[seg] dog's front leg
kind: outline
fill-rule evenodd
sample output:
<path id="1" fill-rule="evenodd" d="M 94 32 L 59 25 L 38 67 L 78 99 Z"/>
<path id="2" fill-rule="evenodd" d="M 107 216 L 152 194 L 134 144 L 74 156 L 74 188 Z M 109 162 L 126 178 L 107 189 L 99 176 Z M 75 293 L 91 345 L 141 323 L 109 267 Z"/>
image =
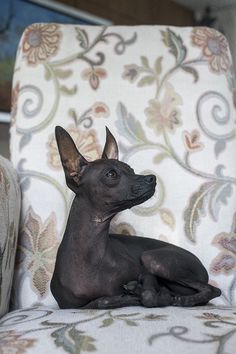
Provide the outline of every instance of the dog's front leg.
<path id="1" fill-rule="evenodd" d="M 138 297 L 129 295 L 119 295 L 115 296 L 110 296 L 112 297 L 106 296 L 93 300 L 84 306 L 80 308 L 82 309 L 110 309 L 123 307 L 132 306 L 137 306 L 141 305 L 140 299 Z"/>

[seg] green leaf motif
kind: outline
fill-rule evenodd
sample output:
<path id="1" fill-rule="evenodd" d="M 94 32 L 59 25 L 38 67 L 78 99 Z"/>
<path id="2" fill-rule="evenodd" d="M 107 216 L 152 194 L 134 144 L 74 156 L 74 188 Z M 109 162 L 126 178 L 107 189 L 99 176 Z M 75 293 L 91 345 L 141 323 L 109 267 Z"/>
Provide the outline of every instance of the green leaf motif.
<path id="1" fill-rule="evenodd" d="M 169 51 L 176 59 L 176 65 L 178 65 L 182 63 L 186 57 L 187 51 L 182 39 L 180 36 L 175 34 L 175 32 L 174 32 L 168 28 L 167 29 L 166 31 L 161 31 L 162 36 L 162 40 L 164 44 L 168 47 L 169 47 Z"/>
<path id="2" fill-rule="evenodd" d="M 201 185 L 200 189 L 193 194 L 190 199 L 187 207 L 185 210 L 184 214 L 185 228 L 184 226 L 186 236 L 193 242 L 196 242 L 196 229 L 200 222 L 201 217 L 206 215 L 206 205 L 208 198 L 209 194 L 216 186 L 216 182 L 207 182 L 202 185 Z"/>
<path id="3" fill-rule="evenodd" d="M 159 57 L 156 59 L 155 66 L 155 71 L 157 75 L 160 75 L 162 71 L 162 63 L 163 57 L 161 57 L 163 56 Z"/>
<path id="4" fill-rule="evenodd" d="M 160 209 L 160 214 L 161 220 L 173 230 L 175 229 L 175 223 L 176 225 L 175 219 L 173 214 L 170 210 L 166 209 L 162 208 L 164 209 Z"/>
<path id="5" fill-rule="evenodd" d="M 148 59 L 146 56 L 141 56 L 141 60 L 142 66 L 146 69 L 150 69 L 150 67 Z"/>
<path id="6" fill-rule="evenodd" d="M 71 76 L 72 74 L 72 70 L 68 69 L 68 70 L 57 69 L 55 70 L 54 71 L 55 75 L 59 78 L 61 79 L 65 79 Z"/>
<path id="7" fill-rule="evenodd" d="M 107 318 L 103 320 L 103 324 L 99 327 L 101 328 L 108 327 L 114 323 L 114 319 L 112 318 Z"/>
<path id="8" fill-rule="evenodd" d="M 233 189 L 231 183 L 218 182 L 213 182 L 207 182 L 202 185 L 198 191 L 194 193 L 190 199 L 189 204 L 184 213 L 185 229 L 186 236 L 193 242 L 197 241 L 196 240 L 196 229 L 200 221 L 201 216 L 206 216 L 207 206 L 209 214 L 214 222 L 217 222 L 218 220 L 220 209 L 223 205 L 228 205 L 228 198 L 232 196 Z"/>
<path id="9" fill-rule="evenodd" d="M 75 29 L 77 33 L 76 38 L 79 42 L 81 48 L 86 49 L 88 49 L 89 43 L 89 41 L 87 33 L 85 30 L 78 27 L 75 27 Z"/>
<path id="10" fill-rule="evenodd" d="M 190 74 L 193 75 L 194 81 L 195 84 L 198 81 L 199 77 L 199 75 L 196 69 L 190 66 L 186 66 L 184 65 L 180 67 L 182 68 L 181 69 L 185 71 L 185 72 Z"/>
<path id="11" fill-rule="evenodd" d="M 167 153 L 163 152 L 164 153 L 159 153 L 153 158 L 153 162 L 157 164 L 161 163 L 163 160 L 171 156 Z"/>
<path id="12" fill-rule="evenodd" d="M 125 320 L 126 324 L 129 326 L 134 326 L 132 327 L 137 326 L 139 325 L 135 322 L 130 320 Z"/>
<path id="13" fill-rule="evenodd" d="M 45 70 L 44 77 L 46 81 L 48 81 L 52 78 L 52 74 L 47 65 L 44 65 Z"/>
<path id="14" fill-rule="evenodd" d="M 65 95 L 73 95 L 77 93 L 77 86 L 75 85 L 74 87 L 70 88 L 69 88 L 65 86 L 63 84 L 60 88 L 61 93 Z"/>
<path id="15" fill-rule="evenodd" d="M 142 87 L 144 86 L 151 85 L 153 84 L 155 80 L 154 76 L 150 75 L 146 75 L 148 76 L 144 76 L 138 83 L 138 87 Z"/>
<path id="16" fill-rule="evenodd" d="M 57 347 L 62 347 L 67 353 L 74 354 L 80 354 L 85 351 L 89 352 L 96 351 L 96 348 L 94 344 L 95 340 L 93 337 L 84 335 L 82 331 L 77 330 L 74 325 L 65 325 L 65 326 L 53 332 L 51 335 L 54 339 L 54 341 Z"/>
<path id="17" fill-rule="evenodd" d="M 129 141 L 132 144 L 140 144 L 147 143 L 147 139 L 145 133 L 141 124 L 130 112 L 129 114 L 123 103 L 119 102 L 117 109 L 118 118 L 115 123 L 119 132 L 121 136 L 125 136 Z"/>

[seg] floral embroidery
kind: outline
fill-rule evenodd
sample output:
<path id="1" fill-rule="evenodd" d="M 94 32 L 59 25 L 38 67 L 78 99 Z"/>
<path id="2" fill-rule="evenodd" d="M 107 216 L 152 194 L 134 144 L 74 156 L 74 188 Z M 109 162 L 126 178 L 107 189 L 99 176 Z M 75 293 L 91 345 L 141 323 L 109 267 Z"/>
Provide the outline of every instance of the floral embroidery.
<path id="1" fill-rule="evenodd" d="M 105 79 L 107 77 L 107 73 L 106 70 L 100 67 L 96 67 L 98 68 L 92 68 L 86 69 L 81 73 L 81 77 L 85 80 L 88 80 L 90 84 L 90 85 L 94 90 L 98 89 L 100 82 L 101 79 Z"/>
<path id="2" fill-rule="evenodd" d="M 195 317 L 199 319 L 206 320 L 211 320 L 224 321 L 231 320 L 234 318 L 230 316 L 221 316 L 221 315 L 210 312 L 205 312 L 203 313 L 201 314 L 203 315 L 195 316 Z"/>
<path id="3" fill-rule="evenodd" d="M 217 73 L 224 72 L 228 71 L 230 64 L 230 60 L 228 52 L 228 46 L 227 42 L 225 38 L 222 34 L 211 28 L 207 28 L 203 27 L 204 28 L 195 27 L 192 32 L 192 43 L 197 46 L 201 47 L 203 55 L 209 60 L 209 66 L 212 71 Z"/>
<path id="4" fill-rule="evenodd" d="M 20 333 L 16 333 L 13 329 L 9 331 L 1 332 L 0 335 L 0 354 L 8 353 L 21 354 L 25 353 L 27 349 L 31 348 L 37 341 L 36 339 L 22 338 Z"/>
<path id="5" fill-rule="evenodd" d="M 217 274 L 221 273 L 230 274 L 235 273 L 236 267 L 236 212 L 234 215 L 233 222 L 230 233 L 223 232 L 215 236 L 213 243 L 215 245 L 219 248 L 221 252 L 220 253 L 212 262 L 210 268 L 211 272 Z"/>
<path id="6" fill-rule="evenodd" d="M 88 160 L 95 160 L 100 158 L 102 152 L 100 144 L 98 143 L 96 131 L 92 129 L 88 131 L 83 131 L 73 126 L 66 127 L 66 129 L 72 138 L 75 142 L 78 149 L 83 156 Z M 55 169 L 61 169 L 61 163 L 57 145 L 56 140 L 54 134 L 49 137 L 48 146 L 48 162 L 51 167 Z"/>
<path id="7" fill-rule="evenodd" d="M 18 263 L 20 267 L 24 265 L 29 272 L 32 279 L 32 285 L 36 292 L 42 297 L 46 294 L 48 288 L 48 284 L 53 272 L 55 259 L 58 245 L 56 226 L 56 217 L 54 213 L 51 214 L 43 224 L 42 220 L 33 210 L 31 206 L 27 212 L 23 225 L 24 225 L 20 235 L 18 255 Z"/>
<path id="8" fill-rule="evenodd" d="M 41 62 L 45 61 L 56 54 L 58 50 L 61 37 L 61 34 L 59 30 L 59 26 L 56 24 L 43 24 L 37 23 L 39 24 L 33 24 L 27 28 L 24 34 L 22 48 L 24 54 L 25 54 L 28 64 L 35 65 Z"/>
<path id="9" fill-rule="evenodd" d="M 138 65 L 134 64 L 129 64 L 131 65 L 125 65 L 124 67 L 125 69 L 122 75 L 122 78 L 127 80 L 131 83 L 135 82 L 139 75 L 140 71 L 140 67 Z"/>
<path id="10" fill-rule="evenodd" d="M 102 117 L 105 118 L 109 117 L 110 113 L 110 111 L 108 107 L 105 103 L 101 102 L 96 102 L 91 108 L 91 113 L 94 117 L 98 117 L 98 118 Z"/>
<path id="11" fill-rule="evenodd" d="M 199 131 L 195 130 L 193 130 L 190 134 L 188 131 L 184 131 L 183 134 L 183 138 L 185 146 L 188 152 L 194 152 L 202 150 L 204 147 L 203 143 L 200 142 L 200 135 Z"/>
<path id="12" fill-rule="evenodd" d="M 180 95 L 176 93 L 173 87 L 170 83 L 167 82 L 164 96 L 161 102 L 157 99 L 153 99 L 149 101 L 149 107 L 145 109 L 145 113 L 147 117 L 147 125 L 155 130 L 157 135 L 161 134 L 166 128 L 170 132 L 174 132 L 176 127 L 177 127 L 181 124 L 180 113 L 178 106 L 182 104 L 182 99 Z"/>

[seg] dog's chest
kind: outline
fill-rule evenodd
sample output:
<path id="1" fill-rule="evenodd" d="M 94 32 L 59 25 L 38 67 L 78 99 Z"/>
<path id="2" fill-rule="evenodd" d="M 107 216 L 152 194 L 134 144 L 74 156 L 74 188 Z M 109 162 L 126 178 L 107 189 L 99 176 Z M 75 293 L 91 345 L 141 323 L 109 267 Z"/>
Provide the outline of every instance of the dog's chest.
<path id="1" fill-rule="evenodd" d="M 111 253 L 96 263 L 85 261 L 80 263 L 80 267 L 75 267 L 70 275 L 70 279 L 67 279 L 71 287 L 74 294 L 78 297 L 85 297 L 92 299 L 104 296 L 112 296 L 120 294 L 123 292 L 123 285 L 132 280 L 136 280 L 140 272 L 138 262 L 136 262 L 125 255 L 121 256 L 115 253 Z"/>

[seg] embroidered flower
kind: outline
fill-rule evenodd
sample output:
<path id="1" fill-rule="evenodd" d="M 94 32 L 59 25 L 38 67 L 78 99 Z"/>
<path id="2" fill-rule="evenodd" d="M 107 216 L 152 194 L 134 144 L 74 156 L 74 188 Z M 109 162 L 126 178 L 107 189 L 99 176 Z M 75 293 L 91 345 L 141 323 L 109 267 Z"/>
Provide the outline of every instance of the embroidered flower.
<path id="1" fill-rule="evenodd" d="M 185 146 L 188 152 L 194 152 L 202 150 L 204 146 L 204 144 L 200 142 L 200 134 L 198 130 L 193 130 L 192 132 L 184 131 L 183 134 L 183 138 Z"/>
<path id="2" fill-rule="evenodd" d="M 195 316 L 196 318 L 204 320 L 213 321 L 223 321 L 232 320 L 232 317 L 228 316 L 221 316 L 221 315 L 210 312 L 206 312 L 202 313 L 202 315 Z"/>
<path id="3" fill-rule="evenodd" d="M 221 273 L 230 274 L 236 271 L 236 214 L 235 212 L 232 225 L 231 230 L 229 233 L 223 232 L 215 236 L 213 243 L 215 245 L 220 249 L 220 251 L 219 255 L 215 257 L 210 266 L 210 268 L 211 272 L 217 274 Z"/>
<path id="4" fill-rule="evenodd" d="M 139 75 L 140 71 L 140 67 L 138 65 L 134 64 L 129 64 L 131 65 L 125 65 L 124 67 L 125 69 L 122 75 L 122 78 L 129 81 L 131 83 L 135 82 L 137 79 Z"/>
<path id="5" fill-rule="evenodd" d="M 35 65 L 41 62 L 45 61 L 56 54 L 58 50 L 61 37 L 61 33 L 57 24 L 46 24 L 36 23 L 38 24 L 33 24 L 29 26 L 26 30 L 24 34 L 22 46 L 23 54 L 24 52 L 27 62 L 31 65 Z"/>
<path id="6" fill-rule="evenodd" d="M 37 342 L 37 339 L 31 339 L 23 337 L 21 338 L 22 334 L 18 334 L 14 331 L 13 330 L 9 330 L 9 331 L 0 332 L 0 354 L 8 353 L 17 354 L 23 354 Z"/>
<path id="7" fill-rule="evenodd" d="M 105 79 L 107 77 L 107 73 L 106 70 L 100 67 L 96 67 L 98 68 L 91 68 L 83 70 L 82 74 L 81 72 L 81 76 L 84 80 L 88 80 L 90 84 L 90 85 L 94 90 L 98 89 L 100 82 L 101 79 Z"/>
<path id="8" fill-rule="evenodd" d="M 110 113 L 110 111 L 108 107 L 105 103 L 100 102 L 96 102 L 91 108 L 91 114 L 95 117 L 102 117 L 106 118 L 109 117 Z"/>
<path id="9" fill-rule="evenodd" d="M 173 87 L 170 83 L 167 83 L 165 89 L 165 93 L 162 101 L 155 99 L 149 100 L 149 107 L 145 109 L 145 113 L 147 117 L 147 125 L 155 130 L 156 134 L 159 135 L 166 129 L 170 132 L 174 133 L 175 129 L 181 124 L 180 113 L 178 106 L 182 104 L 182 99 L 180 95 L 176 93 Z"/>
<path id="10" fill-rule="evenodd" d="M 195 27 L 192 32 L 192 44 L 202 48 L 202 52 L 204 56 L 208 59 L 210 69 L 214 72 L 218 73 L 225 72 L 229 69 L 230 65 L 230 58 L 228 52 L 228 46 L 226 38 L 220 33 L 214 29 L 210 28 L 202 27 Z"/>
<path id="11" fill-rule="evenodd" d="M 27 211 L 23 226 L 23 228 L 20 234 L 19 246 L 19 254 L 17 262 L 21 268 L 22 264 L 27 269 L 30 274 L 32 285 L 37 294 L 43 297 L 46 293 L 48 289 L 48 285 L 52 275 L 54 267 L 57 249 L 58 245 L 56 227 L 56 217 L 54 213 L 49 216 L 45 222 L 42 222 L 40 216 L 35 213 L 31 206 Z"/>
<path id="12" fill-rule="evenodd" d="M 66 128 L 68 132 L 71 136 L 81 154 L 88 160 L 95 160 L 100 158 L 102 152 L 101 147 L 97 139 L 97 134 L 95 130 L 91 129 L 88 131 L 83 131 L 74 126 L 70 126 Z M 61 162 L 56 141 L 54 133 L 49 138 L 48 145 L 47 143 L 48 149 L 48 162 L 51 167 L 57 170 L 62 168 Z"/>

